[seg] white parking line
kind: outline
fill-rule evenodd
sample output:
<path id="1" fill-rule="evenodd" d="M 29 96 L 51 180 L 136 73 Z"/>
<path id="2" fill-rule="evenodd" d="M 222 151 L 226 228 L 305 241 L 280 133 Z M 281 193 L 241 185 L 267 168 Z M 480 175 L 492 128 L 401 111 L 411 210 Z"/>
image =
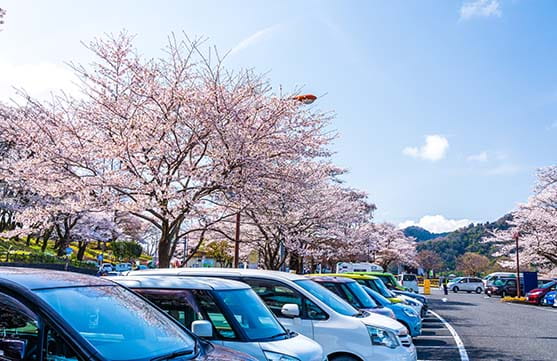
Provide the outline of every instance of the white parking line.
<path id="1" fill-rule="evenodd" d="M 456 346 L 458 349 L 461 361 L 469 361 L 469 358 L 463 343 L 461 339 L 455 329 L 443 318 L 432 310 L 429 310 L 429 312 L 440 320 L 449 331 L 455 340 Z"/>

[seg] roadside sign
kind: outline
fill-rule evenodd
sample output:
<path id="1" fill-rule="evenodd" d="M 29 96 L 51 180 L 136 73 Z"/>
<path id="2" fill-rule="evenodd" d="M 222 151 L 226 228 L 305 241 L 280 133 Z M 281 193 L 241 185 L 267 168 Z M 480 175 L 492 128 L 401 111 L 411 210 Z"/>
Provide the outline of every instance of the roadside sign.
<path id="1" fill-rule="evenodd" d="M 73 253 L 73 249 L 71 247 L 67 247 L 65 250 L 66 255 L 68 255 L 68 256 L 72 254 Z"/>

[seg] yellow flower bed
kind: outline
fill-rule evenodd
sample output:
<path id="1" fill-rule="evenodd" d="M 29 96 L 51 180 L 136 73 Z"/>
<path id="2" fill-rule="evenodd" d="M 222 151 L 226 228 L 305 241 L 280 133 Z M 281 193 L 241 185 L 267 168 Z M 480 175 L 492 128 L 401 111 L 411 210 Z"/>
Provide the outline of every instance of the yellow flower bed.
<path id="1" fill-rule="evenodd" d="M 515 302 L 519 303 L 526 302 L 526 297 L 515 297 L 507 296 L 501 299 L 502 302 Z"/>

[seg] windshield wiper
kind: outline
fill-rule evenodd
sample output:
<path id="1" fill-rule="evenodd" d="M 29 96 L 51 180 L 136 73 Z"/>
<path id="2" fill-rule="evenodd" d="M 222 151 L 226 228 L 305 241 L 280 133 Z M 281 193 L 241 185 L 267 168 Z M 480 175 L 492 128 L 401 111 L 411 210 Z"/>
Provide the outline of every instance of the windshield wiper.
<path id="1" fill-rule="evenodd" d="M 184 349 L 182 350 L 174 351 L 168 354 L 163 355 L 152 358 L 151 361 L 158 361 L 169 360 L 182 356 L 190 355 L 194 353 L 194 351 L 190 349 Z"/>
<path id="2" fill-rule="evenodd" d="M 280 333 L 273 336 L 267 337 L 270 339 L 275 339 L 279 337 L 285 336 L 289 336 L 290 334 L 287 332 L 282 332 L 284 333 Z"/>

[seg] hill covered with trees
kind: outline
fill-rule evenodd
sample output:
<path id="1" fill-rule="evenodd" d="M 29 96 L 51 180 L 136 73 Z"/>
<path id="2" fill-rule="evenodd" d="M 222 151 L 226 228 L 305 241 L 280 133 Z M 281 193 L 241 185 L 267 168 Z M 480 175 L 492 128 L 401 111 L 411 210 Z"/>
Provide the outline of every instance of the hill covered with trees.
<path id="1" fill-rule="evenodd" d="M 449 233 L 433 233 L 421 227 L 417 226 L 411 226 L 404 229 L 403 231 L 406 236 L 415 238 L 416 242 L 420 243 L 421 242 L 439 238 L 446 236 Z"/>
<path id="2" fill-rule="evenodd" d="M 439 255 L 443 260 L 446 269 L 453 270 L 456 268 L 456 261 L 458 257 L 468 252 L 477 253 L 486 256 L 490 259 L 494 259 L 492 255 L 495 251 L 493 245 L 481 242 L 482 238 L 488 235 L 495 229 L 506 229 L 510 227 L 507 223 L 512 217 L 508 214 L 494 222 L 472 224 L 468 226 L 446 234 L 428 239 L 423 239 L 436 235 L 427 231 L 423 232 L 415 229 L 420 227 L 410 227 L 404 230 L 405 234 L 415 237 L 419 243 L 417 246 L 417 251 L 429 250 Z"/>

